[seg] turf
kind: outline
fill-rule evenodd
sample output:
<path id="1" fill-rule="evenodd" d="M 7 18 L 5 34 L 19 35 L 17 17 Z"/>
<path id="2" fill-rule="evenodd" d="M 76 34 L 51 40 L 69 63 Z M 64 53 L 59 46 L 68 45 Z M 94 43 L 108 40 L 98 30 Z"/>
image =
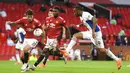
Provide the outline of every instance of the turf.
<path id="1" fill-rule="evenodd" d="M 31 70 L 24 73 L 130 73 L 130 67 L 127 67 L 128 64 L 130 64 L 130 62 L 124 62 L 123 61 L 121 70 L 117 70 L 116 64 L 115 61 L 68 61 L 67 65 L 66 63 L 65 65 L 63 61 L 48 61 L 47 65 L 45 66 L 47 67 L 41 68 L 36 68 L 36 70 L 35 71 L 31 71 Z M 9 61 L 0 61 L 0 73 L 21 73 L 20 68 L 23 65 L 16 65 L 15 62 Z M 30 62 L 30 64 L 32 64 L 35 62 Z"/>

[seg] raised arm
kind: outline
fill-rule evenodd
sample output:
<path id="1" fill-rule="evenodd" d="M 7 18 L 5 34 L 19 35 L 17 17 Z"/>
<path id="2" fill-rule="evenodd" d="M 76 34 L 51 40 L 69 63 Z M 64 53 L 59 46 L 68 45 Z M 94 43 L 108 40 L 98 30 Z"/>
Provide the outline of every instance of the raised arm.
<path id="1" fill-rule="evenodd" d="M 92 31 L 95 32 L 95 30 L 97 23 L 97 18 L 96 20 L 95 15 L 92 19 L 93 25 Z"/>

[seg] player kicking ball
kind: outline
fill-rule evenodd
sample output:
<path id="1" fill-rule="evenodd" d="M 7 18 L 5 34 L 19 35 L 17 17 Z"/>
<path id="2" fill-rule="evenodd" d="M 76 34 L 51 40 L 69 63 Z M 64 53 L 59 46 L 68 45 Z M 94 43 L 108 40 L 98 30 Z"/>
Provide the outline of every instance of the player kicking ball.
<path id="1" fill-rule="evenodd" d="M 69 52 L 76 43 L 77 40 L 80 39 L 90 39 L 92 42 L 97 48 L 97 50 L 98 48 L 100 52 L 101 50 L 101 52 L 106 54 L 110 57 L 116 61 L 117 66 L 118 70 L 121 68 L 121 64 L 122 60 L 114 55 L 109 49 L 104 48 L 104 45 L 102 37 L 102 33 L 100 28 L 97 23 L 97 18 L 96 20 L 95 16 L 93 16 L 88 12 L 83 11 L 82 7 L 78 6 L 77 6 L 75 7 L 74 8 L 74 14 L 76 17 L 80 17 L 80 19 L 83 25 L 88 28 L 88 31 L 85 31 L 74 34 L 67 48 L 66 49 L 67 52 L 69 53 Z M 65 51 L 61 52 L 64 53 L 64 52 Z M 65 54 L 66 56 L 66 51 Z"/>
<path id="2" fill-rule="evenodd" d="M 47 41 L 42 53 L 39 58 L 35 63 L 34 65 L 30 66 L 30 69 L 34 70 L 37 66 L 43 59 L 45 56 L 45 60 L 44 65 L 46 64 L 46 60 L 51 53 L 52 52 L 54 51 L 52 50 L 56 50 L 58 43 L 58 39 L 60 35 L 61 37 L 61 31 L 62 33 L 62 38 L 65 38 L 66 37 L 65 32 L 66 34 L 65 25 L 65 20 L 61 17 L 59 16 L 59 12 L 58 7 L 53 7 L 55 8 L 51 8 L 53 9 L 48 12 L 54 15 L 53 16 L 48 18 L 46 21 L 45 28 L 46 26 L 45 32 L 46 30 L 47 40 Z M 66 64 L 66 60 L 65 58 L 65 62 Z"/>
<path id="3" fill-rule="evenodd" d="M 29 58 L 29 54 L 30 50 L 32 50 L 34 48 L 43 48 L 44 46 L 44 42 L 42 42 L 44 39 L 44 31 L 39 28 L 36 28 L 34 31 L 34 35 L 38 37 L 40 36 L 41 40 L 31 39 L 25 39 L 23 43 L 23 47 L 24 47 L 21 53 L 21 59 L 23 63 L 23 66 L 21 68 L 21 72 L 25 72 L 30 69 L 27 67 L 29 67 L 28 62 Z M 45 55 L 44 54 L 44 56 L 45 56 Z"/>

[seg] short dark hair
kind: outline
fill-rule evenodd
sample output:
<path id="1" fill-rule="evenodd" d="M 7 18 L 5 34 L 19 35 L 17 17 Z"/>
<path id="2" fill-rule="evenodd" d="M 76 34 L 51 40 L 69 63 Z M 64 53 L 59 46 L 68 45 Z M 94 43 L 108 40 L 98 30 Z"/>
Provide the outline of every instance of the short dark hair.
<path id="1" fill-rule="evenodd" d="M 50 7 L 49 11 L 53 11 L 52 7 L 51 9 Z"/>
<path id="2" fill-rule="evenodd" d="M 33 15 L 33 10 L 32 9 L 28 9 L 26 12 L 26 15 Z"/>
<path id="3" fill-rule="evenodd" d="M 81 6 L 77 5 L 73 8 L 75 8 L 79 10 L 83 10 L 83 8 Z"/>
<path id="4" fill-rule="evenodd" d="M 56 6 L 57 7 L 53 7 L 53 9 L 55 9 L 59 11 L 60 8 Z"/>

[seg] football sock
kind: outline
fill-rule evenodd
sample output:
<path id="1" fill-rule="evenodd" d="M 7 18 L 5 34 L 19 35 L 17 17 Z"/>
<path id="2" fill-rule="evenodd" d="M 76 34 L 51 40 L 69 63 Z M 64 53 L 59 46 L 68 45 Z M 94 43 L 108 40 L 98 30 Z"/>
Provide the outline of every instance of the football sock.
<path id="1" fill-rule="evenodd" d="M 21 62 L 20 59 L 19 53 L 16 53 L 16 58 L 19 63 Z"/>
<path id="2" fill-rule="evenodd" d="M 22 63 L 24 64 L 24 60 L 25 59 L 21 58 Z"/>
<path id="3" fill-rule="evenodd" d="M 106 52 L 109 57 L 117 61 L 119 58 L 114 55 L 109 49 L 106 49 Z"/>
<path id="4" fill-rule="evenodd" d="M 46 56 L 43 62 L 44 66 L 45 65 L 49 56 Z"/>
<path id="5" fill-rule="evenodd" d="M 34 65 L 35 67 L 43 60 L 44 56 L 45 55 L 40 55 L 40 56 L 37 61 L 36 61 Z"/>
<path id="6" fill-rule="evenodd" d="M 77 39 L 76 37 L 73 37 L 68 45 L 68 48 L 67 46 L 66 50 L 68 53 L 76 43 Z"/>
<path id="7" fill-rule="evenodd" d="M 24 52 L 24 63 L 28 63 L 28 61 L 29 55 L 27 51 L 25 54 Z"/>

